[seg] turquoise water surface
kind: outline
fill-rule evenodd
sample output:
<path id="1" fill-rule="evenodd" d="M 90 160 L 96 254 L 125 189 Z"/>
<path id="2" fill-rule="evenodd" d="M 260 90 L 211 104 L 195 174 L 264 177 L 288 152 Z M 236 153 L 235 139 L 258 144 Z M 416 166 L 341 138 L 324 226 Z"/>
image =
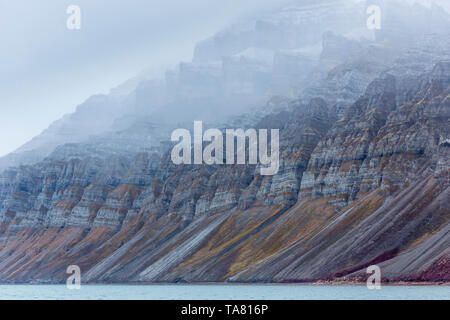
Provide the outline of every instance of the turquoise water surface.
<path id="1" fill-rule="evenodd" d="M 327 300 L 356 299 L 369 300 L 392 299 L 418 299 L 422 300 L 435 299 L 443 299 L 450 300 L 450 286 L 384 286 L 377 290 L 370 290 L 365 286 L 336 286 L 298 285 L 135 285 L 82 285 L 80 290 L 69 290 L 63 285 L 0 285 L 0 299 L 38 299 L 42 300 L 87 299 L 115 299 L 124 300 L 128 299 L 149 300 L 212 300 L 216 299 L 223 300 L 298 300 L 321 299 Z"/>

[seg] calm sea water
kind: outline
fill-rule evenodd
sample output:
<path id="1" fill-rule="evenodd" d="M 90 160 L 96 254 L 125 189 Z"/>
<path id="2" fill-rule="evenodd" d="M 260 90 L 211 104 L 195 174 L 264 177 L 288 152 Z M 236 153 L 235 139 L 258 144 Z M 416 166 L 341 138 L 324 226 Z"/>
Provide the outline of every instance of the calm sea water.
<path id="1" fill-rule="evenodd" d="M 363 286 L 325 286 L 303 285 L 152 285 L 144 286 L 122 285 L 84 285 L 78 290 L 70 290 L 62 285 L 0 285 L 0 299 L 38 299 L 42 300 L 55 299 L 117 299 L 121 300 L 132 299 L 142 300 L 146 299 L 157 300 L 161 299 L 188 300 L 210 300 L 214 299 L 227 300 L 251 299 L 266 300 L 323 299 L 328 300 L 351 299 L 368 299 L 372 300 L 385 299 L 443 299 L 450 300 L 450 286 L 385 286 L 378 290 L 370 290 Z"/>

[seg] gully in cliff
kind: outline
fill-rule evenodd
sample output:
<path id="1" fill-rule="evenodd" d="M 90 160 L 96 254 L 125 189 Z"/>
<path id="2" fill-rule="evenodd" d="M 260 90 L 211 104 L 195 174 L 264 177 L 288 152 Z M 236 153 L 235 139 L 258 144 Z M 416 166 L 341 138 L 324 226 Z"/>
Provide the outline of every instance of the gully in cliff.
<path id="1" fill-rule="evenodd" d="M 260 171 L 261 175 L 273 175 L 277 174 L 279 167 L 279 129 L 270 129 L 270 157 L 268 154 L 268 129 L 262 129 L 256 130 L 254 129 L 225 129 L 226 153 L 225 164 L 229 165 L 238 164 L 245 164 L 248 158 L 248 164 L 260 165 Z M 174 146 L 171 153 L 171 159 L 174 164 L 192 164 L 192 148 L 194 153 L 193 158 L 193 164 L 205 164 L 209 165 L 218 164 L 224 164 L 224 141 L 223 132 L 218 129 L 208 129 L 203 134 L 203 125 L 202 121 L 194 121 L 194 126 L 193 149 L 192 146 L 192 140 L 190 131 L 186 129 L 178 129 L 174 130 L 171 136 L 171 142 L 180 142 Z M 246 157 L 246 145 L 248 137 L 248 157 Z M 210 144 L 203 148 L 203 142 L 210 142 Z M 235 148 L 235 141 L 237 141 L 237 148 Z"/>

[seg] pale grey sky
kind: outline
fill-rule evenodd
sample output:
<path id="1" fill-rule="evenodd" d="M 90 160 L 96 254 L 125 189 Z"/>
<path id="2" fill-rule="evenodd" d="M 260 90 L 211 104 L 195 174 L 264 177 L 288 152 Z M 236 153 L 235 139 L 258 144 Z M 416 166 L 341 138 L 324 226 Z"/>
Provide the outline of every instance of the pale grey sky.
<path id="1" fill-rule="evenodd" d="M 191 59 L 195 43 L 213 34 L 242 15 L 277 5 L 280 1 L 264 0 L 77 0 L 0 0 L 0 156 L 11 152 L 46 128 L 52 122 L 67 113 L 74 111 L 76 107 L 92 94 L 103 93 L 138 74 L 147 67 L 162 67 Z M 71 3 L 81 7 L 81 30 L 70 31 L 66 28 L 67 8 Z"/>

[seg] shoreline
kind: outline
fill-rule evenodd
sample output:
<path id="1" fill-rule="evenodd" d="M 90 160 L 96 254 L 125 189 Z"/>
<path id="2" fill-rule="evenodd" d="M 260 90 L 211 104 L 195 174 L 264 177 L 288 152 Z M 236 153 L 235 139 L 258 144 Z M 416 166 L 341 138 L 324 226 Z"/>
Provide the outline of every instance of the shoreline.
<path id="1" fill-rule="evenodd" d="M 138 283 L 134 282 L 116 283 L 82 283 L 83 286 L 343 286 L 366 286 L 366 282 L 344 281 L 319 281 L 317 282 L 295 282 L 277 283 L 263 282 L 259 283 L 223 282 L 203 282 L 181 283 L 173 283 L 169 282 L 165 283 L 146 282 Z M 395 287 L 412 286 L 416 287 L 425 286 L 450 286 L 450 282 L 411 282 L 399 281 L 397 282 L 382 282 L 380 286 L 391 287 Z M 28 286 L 40 286 L 65 285 L 65 283 L 57 282 L 52 283 L 48 282 L 22 283 L 14 283 L 0 282 L 0 286 L 6 285 L 13 286 L 17 285 Z"/>

